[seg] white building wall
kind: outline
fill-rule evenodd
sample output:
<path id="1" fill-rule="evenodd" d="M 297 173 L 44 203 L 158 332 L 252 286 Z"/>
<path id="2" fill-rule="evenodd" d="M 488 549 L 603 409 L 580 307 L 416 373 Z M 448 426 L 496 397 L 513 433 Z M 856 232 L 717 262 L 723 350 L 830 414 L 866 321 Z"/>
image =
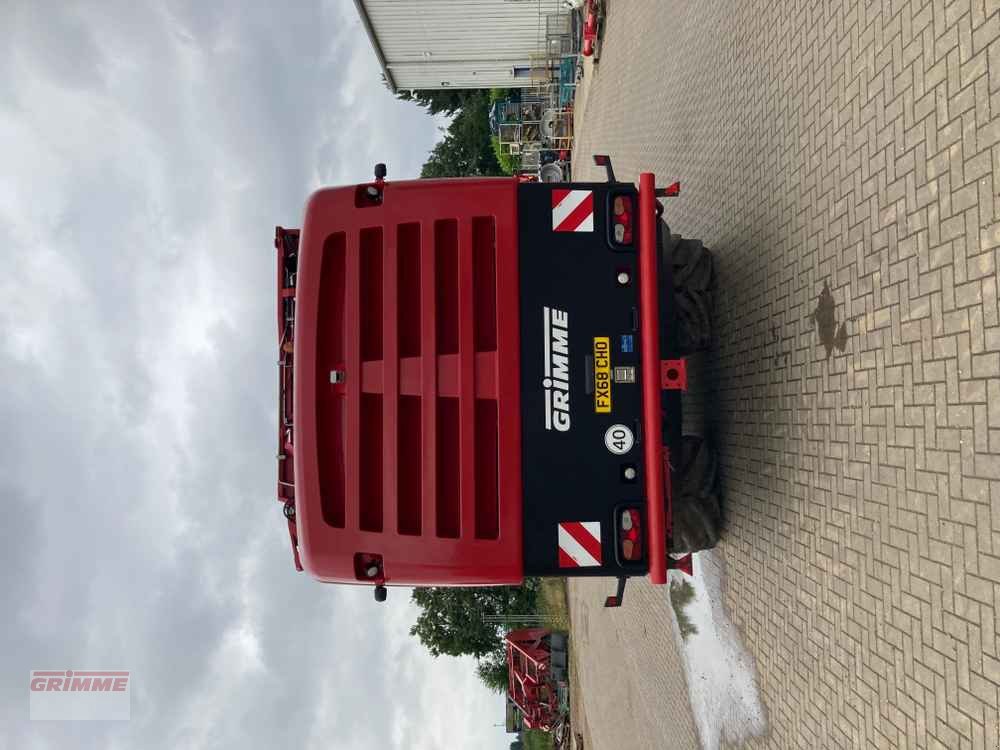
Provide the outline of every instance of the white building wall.
<path id="1" fill-rule="evenodd" d="M 526 83 L 514 79 L 514 67 L 528 67 L 533 56 L 543 51 L 547 15 L 566 12 L 561 0 L 356 0 L 369 20 L 385 64 L 398 89 L 509 87 Z"/>

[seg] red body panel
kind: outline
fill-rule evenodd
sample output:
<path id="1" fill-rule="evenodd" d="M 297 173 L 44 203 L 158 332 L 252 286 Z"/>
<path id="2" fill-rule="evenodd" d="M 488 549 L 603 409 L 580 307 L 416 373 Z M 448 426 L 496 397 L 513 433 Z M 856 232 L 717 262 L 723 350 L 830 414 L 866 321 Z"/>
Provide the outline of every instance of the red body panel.
<path id="1" fill-rule="evenodd" d="M 523 580 L 520 427 L 517 212 L 517 182 L 513 179 L 386 182 L 377 201 L 366 200 L 363 186 L 319 190 L 308 202 L 299 245 L 294 354 L 294 465 L 297 538 L 304 567 L 323 581 L 409 585 L 518 584 Z M 364 575 L 363 567 L 374 556 L 382 556 L 377 580 Z"/>

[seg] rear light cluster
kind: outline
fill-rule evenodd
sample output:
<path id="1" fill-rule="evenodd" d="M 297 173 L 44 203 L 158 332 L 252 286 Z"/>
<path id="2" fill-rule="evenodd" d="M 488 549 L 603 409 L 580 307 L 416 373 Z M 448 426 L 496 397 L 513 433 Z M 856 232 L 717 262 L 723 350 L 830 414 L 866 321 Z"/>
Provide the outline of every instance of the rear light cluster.
<path id="1" fill-rule="evenodd" d="M 620 244 L 631 244 L 633 231 L 633 217 L 634 215 L 632 197 L 625 195 L 619 195 L 614 198 L 613 203 L 613 236 L 616 242 Z"/>
<path id="2" fill-rule="evenodd" d="M 625 560 L 632 562 L 643 560 L 643 552 L 640 515 L 637 509 L 626 509 L 621 511 L 619 537 L 622 556 Z"/>
<path id="3" fill-rule="evenodd" d="M 354 559 L 355 575 L 358 580 L 377 581 L 384 578 L 384 574 L 382 558 L 381 554 L 367 553 L 356 553 Z"/>

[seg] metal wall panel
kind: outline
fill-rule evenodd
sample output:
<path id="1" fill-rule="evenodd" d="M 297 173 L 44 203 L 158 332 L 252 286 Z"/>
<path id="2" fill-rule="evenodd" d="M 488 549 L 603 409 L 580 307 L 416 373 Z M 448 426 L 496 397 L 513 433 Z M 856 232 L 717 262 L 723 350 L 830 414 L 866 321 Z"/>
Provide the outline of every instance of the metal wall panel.
<path id="1" fill-rule="evenodd" d="M 513 67 L 530 65 L 531 57 L 543 51 L 547 15 L 565 12 L 559 0 L 363 0 L 362 4 L 397 88 L 481 88 L 518 85 L 513 76 Z"/>

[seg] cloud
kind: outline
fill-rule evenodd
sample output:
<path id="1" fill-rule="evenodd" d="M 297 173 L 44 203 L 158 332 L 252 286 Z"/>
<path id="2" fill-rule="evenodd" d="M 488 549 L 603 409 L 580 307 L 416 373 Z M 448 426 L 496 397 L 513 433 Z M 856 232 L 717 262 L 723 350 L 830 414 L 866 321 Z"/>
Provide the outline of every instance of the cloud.
<path id="1" fill-rule="evenodd" d="M 0 601 L 8 624 L 0 634 L 0 747 L 228 747 L 431 748 L 462 738 L 471 747 L 503 747 L 502 700 L 479 686 L 468 661 L 431 658 L 406 632 L 416 615 L 401 590 L 377 607 L 368 591 L 323 586 L 293 571 L 287 537 L 273 493 L 275 479 L 273 226 L 297 226 L 308 191 L 320 184 L 363 181 L 376 161 L 388 162 L 391 178 L 415 177 L 442 124 L 389 94 L 350 2 L 308 3 L 41 3 L 6 5 L 0 12 L 0 138 L 6 147 L 0 178 L 0 237 L 4 244 L 5 274 L 0 277 L 0 370 L 5 374 L 0 406 L 0 497 L 8 514 L 0 529 Z M 131 722 L 78 725 L 27 722 L 26 675 L 31 668 L 129 668 L 134 674 Z"/>

